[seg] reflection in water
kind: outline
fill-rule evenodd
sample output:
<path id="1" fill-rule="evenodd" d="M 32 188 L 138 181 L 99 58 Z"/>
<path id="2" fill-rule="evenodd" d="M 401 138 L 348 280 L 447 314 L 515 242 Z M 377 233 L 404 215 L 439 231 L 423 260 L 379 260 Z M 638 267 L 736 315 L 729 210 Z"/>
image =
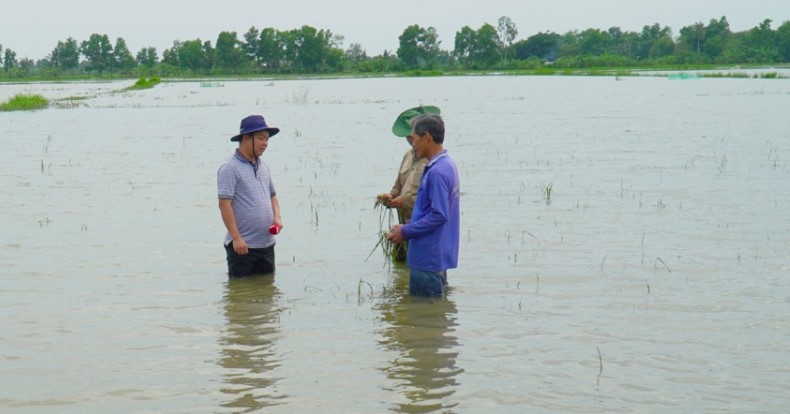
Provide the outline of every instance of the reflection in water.
<path id="1" fill-rule="evenodd" d="M 226 332 L 220 340 L 222 351 L 220 363 L 225 369 L 222 392 L 231 395 L 232 399 L 221 403 L 224 408 L 235 408 L 234 412 L 251 412 L 264 407 L 285 403 L 285 396 L 277 394 L 276 385 L 277 379 L 272 373 L 280 364 L 281 356 L 276 351 L 276 340 L 279 335 L 279 326 L 280 308 L 278 304 L 279 292 L 273 282 L 273 275 L 240 279 L 228 280 L 224 303 L 224 310 L 228 323 Z"/>
<path id="2" fill-rule="evenodd" d="M 383 302 L 380 307 L 382 319 L 389 324 L 384 330 L 382 343 L 386 348 L 397 352 L 398 356 L 384 370 L 389 378 L 396 382 L 395 386 L 409 401 L 395 406 L 392 411 L 403 413 L 451 412 L 457 404 L 448 403 L 448 399 L 454 392 L 458 384 L 455 377 L 464 371 L 456 366 L 457 352 L 453 350 L 458 346 L 457 338 L 453 335 L 457 310 L 453 301 L 449 298 L 435 298 L 413 297 L 408 295 L 408 269 L 394 269 L 394 294 Z"/>

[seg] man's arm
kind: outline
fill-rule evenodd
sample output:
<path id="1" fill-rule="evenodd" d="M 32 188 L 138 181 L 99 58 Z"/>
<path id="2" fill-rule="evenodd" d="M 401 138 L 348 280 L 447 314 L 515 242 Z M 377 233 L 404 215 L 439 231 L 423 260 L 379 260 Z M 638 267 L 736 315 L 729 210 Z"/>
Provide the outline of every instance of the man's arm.
<path id="1" fill-rule="evenodd" d="M 234 251 L 238 254 L 243 255 L 248 253 L 248 248 L 245 241 L 242 238 L 238 230 L 235 219 L 235 215 L 232 208 L 232 199 L 227 199 L 219 198 L 219 207 L 222 219 L 225 226 L 231 236 Z"/>
<path id="2" fill-rule="evenodd" d="M 279 201 L 276 195 L 271 196 L 271 201 L 273 216 L 273 224 L 278 226 L 281 230 L 283 227 L 283 225 L 281 217 Z"/>

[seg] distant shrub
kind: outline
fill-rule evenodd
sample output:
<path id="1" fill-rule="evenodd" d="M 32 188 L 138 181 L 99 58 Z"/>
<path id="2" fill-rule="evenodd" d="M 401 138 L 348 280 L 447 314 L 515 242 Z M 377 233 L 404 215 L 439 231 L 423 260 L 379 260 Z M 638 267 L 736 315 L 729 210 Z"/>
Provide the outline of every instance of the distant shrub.
<path id="1" fill-rule="evenodd" d="M 126 89 L 128 90 L 132 90 L 149 89 L 154 87 L 160 83 L 161 81 L 159 77 L 152 77 L 150 78 L 142 78 L 138 79 L 136 83 L 132 86 Z"/>
<path id="2" fill-rule="evenodd" d="M 444 74 L 442 70 L 423 70 L 418 69 L 414 70 L 411 70 L 404 72 L 403 76 L 412 77 L 422 77 L 441 76 Z"/>
<path id="3" fill-rule="evenodd" d="M 8 111 L 31 110 L 41 109 L 45 108 L 49 105 L 49 101 L 41 95 L 33 95 L 17 94 L 8 101 L 0 104 L 0 111 Z"/>

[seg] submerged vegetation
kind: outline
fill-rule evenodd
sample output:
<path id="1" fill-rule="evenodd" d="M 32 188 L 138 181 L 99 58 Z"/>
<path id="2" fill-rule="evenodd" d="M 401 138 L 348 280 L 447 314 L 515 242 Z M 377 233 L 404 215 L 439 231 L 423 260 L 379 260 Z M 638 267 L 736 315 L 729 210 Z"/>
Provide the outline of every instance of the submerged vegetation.
<path id="1" fill-rule="evenodd" d="M 33 110 L 42 109 L 48 107 L 49 103 L 49 100 L 42 96 L 37 94 L 33 95 L 17 94 L 4 103 L 0 103 L 0 111 L 10 111 Z"/>
<path id="2" fill-rule="evenodd" d="M 138 79 L 135 84 L 127 88 L 127 90 L 137 90 L 148 89 L 152 88 L 161 83 L 160 77 L 155 77 L 147 78 L 141 77 L 143 78 Z"/>
<path id="3" fill-rule="evenodd" d="M 394 213 L 395 209 L 387 207 L 388 194 L 384 193 L 377 196 L 374 205 L 374 210 L 377 210 L 379 214 L 379 229 L 377 242 L 366 259 L 373 255 L 376 250 L 380 248 L 385 259 L 385 265 L 394 262 L 401 262 L 405 261 L 406 253 L 408 246 L 407 242 L 397 243 L 391 242 L 388 238 L 390 229 L 395 221 Z"/>

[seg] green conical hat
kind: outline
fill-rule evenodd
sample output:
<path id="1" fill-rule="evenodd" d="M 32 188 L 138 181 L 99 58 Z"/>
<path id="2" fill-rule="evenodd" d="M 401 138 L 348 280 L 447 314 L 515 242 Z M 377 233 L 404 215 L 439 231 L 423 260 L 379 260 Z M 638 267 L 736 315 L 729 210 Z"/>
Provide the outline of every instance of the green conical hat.
<path id="1" fill-rule="evenodd" d="M 432 106 L 425 106 L 421 105 L 407 110 L 401 113 L 394 122 L 392 129 L 393 134 L 399 137 L 406 137 L 410 135 L 412 131 L 411 121 L 420 114 L 430 113 L 439 115 L 441 111 L 438 107 Z"/>

